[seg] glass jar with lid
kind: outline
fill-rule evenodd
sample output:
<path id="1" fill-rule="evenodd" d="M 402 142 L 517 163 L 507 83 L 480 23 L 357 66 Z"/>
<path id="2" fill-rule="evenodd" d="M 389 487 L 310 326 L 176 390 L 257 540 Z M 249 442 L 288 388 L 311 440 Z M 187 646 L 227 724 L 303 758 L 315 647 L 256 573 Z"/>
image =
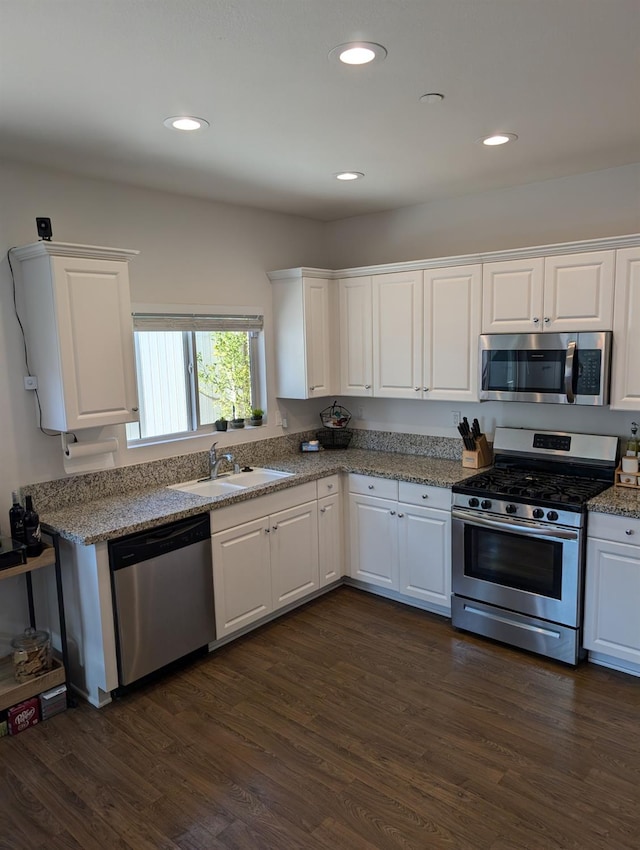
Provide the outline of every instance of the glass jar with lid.
<path id="1" fill-rule="evenodd" d="M 17 683 L 21 684 L 30 681 L 47 672 L 51 669 L 51 645 L 49 633 L 43 630 L 37 630 L 33 628 L 27 628 L 23 633 L 14 637 L 11 643 L 13 650 L 14 677 Z"/>

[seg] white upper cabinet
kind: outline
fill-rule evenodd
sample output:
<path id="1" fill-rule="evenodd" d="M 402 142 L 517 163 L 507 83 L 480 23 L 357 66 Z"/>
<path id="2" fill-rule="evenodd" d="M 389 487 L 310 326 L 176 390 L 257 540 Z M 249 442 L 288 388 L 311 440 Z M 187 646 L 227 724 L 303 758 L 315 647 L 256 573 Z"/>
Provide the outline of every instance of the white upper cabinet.
<path id="1" fill-rule="evenodd" d="M 333 295 L 335 284 L 327 279 L 303 275 L 301 270 L 294 270 L 282 279 L 277 277 L 280 273 L 276 272 L 271 275 L 273 287 L 276 362 L 276 392 L 279 397 L 304 399 L 332 395 L 337 391 L 334 377 L 337 343 L 336 323 L 334 314 Z"/>
<path id="2" fill-rule="evenodd" d="M 615 251 L 596 251 L 529 259 L 520 259 L 486 263 L 483 267 L 483 308 L 482 333 L 525 333 L 545 331 L 561 332 L 607 330 L 612 330 Z"/>
<path id="3" fill-rule="evenodd" d="M 138 252 L 42 241 L 13 251 L 13 255 L 19 260 L 25 309 L 27 342 L 31 371 L 37 376 L 43 428 L 65 431 L 130 422 L 138 419 L 138 409 L 128 271 L 128 260 Z"/>
<path id="4" fill-rule="evenodd" d="M 640 411 L 640 247 L 618 250 L 616 262 L 615 303 L 613 330 L 612 384 L 610 405 L 612 409 Z"/>
<path id="5" fill-rule="evenodd" d="M 373 341 L 372 284 L 370 276 L 360 278 L 347 278 L 338 281 L 340 310 L 340 393 L 352 396 L 373 396 Z"/>
<path id="6" fill-rule="evenodd" d="M 423 369 L 424 397 L 433 400 L 478 401 L 478 338 L 481 322 L 481 291 L 482 283 L 481 264 L 466 266 L 428 270 L 424 271 L 423 320 L 424 338 L 423 344 L 424 362 Z"/>
<path id="7" fill-rule="evenodd" d="M 373 395 L 377 397 L 398 398 L 421 398 L 423 393 L 422 374 L 422 296 L 423 272 L 407 272 L 376 275 L 372 278 L 373 323 Z"/>

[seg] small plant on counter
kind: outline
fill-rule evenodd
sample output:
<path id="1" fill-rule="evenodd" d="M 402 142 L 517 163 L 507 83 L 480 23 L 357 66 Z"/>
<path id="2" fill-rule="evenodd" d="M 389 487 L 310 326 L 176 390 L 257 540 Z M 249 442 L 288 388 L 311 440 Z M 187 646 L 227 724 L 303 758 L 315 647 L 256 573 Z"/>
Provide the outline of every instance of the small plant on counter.
<path id="1" fill-rule="evenodd" d="M 218 431 L 227 431 L 228 424 L 228 420 L 223 416 L 222 416 L 214 422 L 215 429 Z"/>
<path id="2" fill-rule="evenodd" d="M 252 425 L 257 426 L 263 425 L 262 424 L 264 412 L 261 408 L 253 408 L 251 412 L 251 417 L 250 421 Z"/>
<path id="3" fill-rule="evenodd" d="M 233 417 L 230 422 L 230 427 L 233 429 L 240 429 L 245 427 L 245 421 L 244 417 L 236 417 L 236 409 L 234 404 L 233 406 Z"/>

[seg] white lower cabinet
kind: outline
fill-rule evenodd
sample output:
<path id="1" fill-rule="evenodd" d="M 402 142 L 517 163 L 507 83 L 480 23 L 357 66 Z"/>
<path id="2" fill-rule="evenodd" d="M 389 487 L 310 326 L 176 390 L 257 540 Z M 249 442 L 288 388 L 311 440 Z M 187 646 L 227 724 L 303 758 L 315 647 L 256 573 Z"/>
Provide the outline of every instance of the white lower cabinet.
<path id="1" fill-rule="evenodd" d="M 366 583 L 398 592 L 407 597 L 419 600 L 428 608 L 444 614 L 450 611 L 451 566 L 450 543 L 451 516 L 450 511 L 451 492 L 446 489 L 357 475 L 349 475 L 350 576 Z"/>
<path id="2" fill-rule="evenodd" d="M 590 660 L 640 675 L 640 619 L 638 615 L 638 601 L 640 597 L 640 520 L 602 514 L 590 514 L 586 577 L 584 628 L 584 647 L 590 651 Z"/>
<path id="3" fill-rule="evenodd" d="M 342 505 L 340 494 L 336 494 L 324 497 L 318 499 L 318 542 L 319 564 L 319 579 L 320 587 L 324 587 L 341 578 L 344 574 L 344 551 Z"/>
<path id="4" fill-rule="evenodd" d="M 317 502 L 313 501 L 270 516 L 269 520 L 271 524 L 270 533 L 271 585 L 273 610 L 276 610 L 302 598 L 318 588 L 319 584 L 318 527 Z"/>

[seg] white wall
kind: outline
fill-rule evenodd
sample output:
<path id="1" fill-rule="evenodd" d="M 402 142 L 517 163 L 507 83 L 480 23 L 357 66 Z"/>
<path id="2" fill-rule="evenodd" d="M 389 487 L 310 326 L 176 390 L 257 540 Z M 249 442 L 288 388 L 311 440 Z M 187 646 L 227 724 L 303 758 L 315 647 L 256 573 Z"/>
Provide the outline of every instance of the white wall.
<path id="1" fill-rule="evenodd" d="M 43 436 L 37 429 L 33 394 L 23 390 L 24 360 L 21 336 L 13 308 L 7 250 L 12 246 L 37 241 L 35 216 L 51 217 L 54 240 L 137 249 L 141 253 L 130 265 L 132 296 L 134 302 L 258 307 L 264 310 L 267 340 L 271 323 L 271 285 L 266 275 L 267 270 L 304 265 L 324 265 L 322 224 L 310 220 L 194 199 L 0 162 L 0 359 L 3 365 L 0 376 L 0 529 L 7 531 L 11 489 L 23 484 L 64 476 L 59 438 Z M 211 438 L 198 438 L 170 446 L 120 451 L 116 461 L 118 466 L 207 448 Z M 303 404 L 286 405 L 290 428 L 306 427 L 309 416 L 315 424 L 315 406 L 311 415 Z M 269 413 L 275 422 L 275 401 L 271 347 L 267 345 Z M 283 433 L 272 424 L 252 433 L 257 438 Z M 124 445 L 124 427 L 115 430 Z M 253 432 L 243 432 L 244 440 Z M 221 442 L 235 439 L 227 435 Z"/>
<path id="2" fill-rule="evenodd" d="M 640 163 L 580 175 L 438 201 L 381 213 L 340 220 L 327 225 L 328 267 L 336 269 L 381 263 L 414 260 L 635 233 L 640 231 Z"/>

